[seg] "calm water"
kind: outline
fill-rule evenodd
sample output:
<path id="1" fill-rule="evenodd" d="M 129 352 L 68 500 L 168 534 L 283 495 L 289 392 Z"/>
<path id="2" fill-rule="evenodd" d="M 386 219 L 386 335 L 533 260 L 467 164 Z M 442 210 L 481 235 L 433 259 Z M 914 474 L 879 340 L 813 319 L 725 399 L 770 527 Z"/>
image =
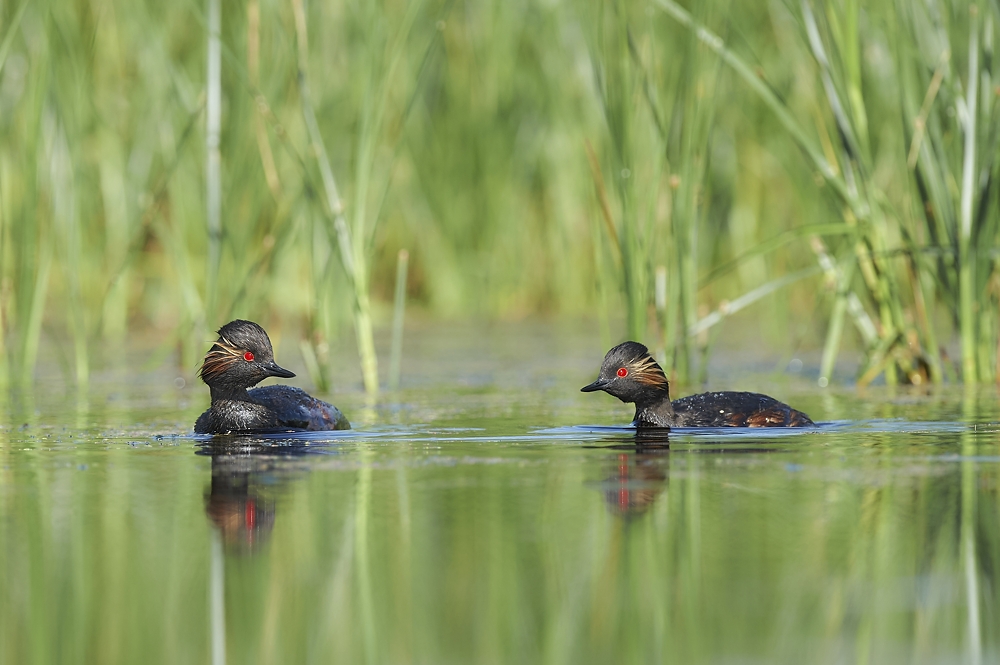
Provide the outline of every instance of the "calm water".
<path id="1" fill-rule="evenodd" d="M 968 663 L 1000 660 L 1000 403 L 996 390 L 814 390 L 808 358 L 801 373 L 787 372 L 788 358 L 739 372 L 713 371 L 712 388 L 760 389 L 786 399 L 826 425 L 817 431 L 677 431 L 666 446 L 637 449 L 628 408 L 609 396 L 578 393 L 595 375 L 604 350 L 595 338 L 523 327 L 417 335 L 408 342 L 403 391 L 368 406 L 347 361 L 333 397 L 357 426 L 352 433 L 238 443 L 198 440 L 186 433 L 209 399 L 205 387 L 181 382 L 169 369 L 143 370 L 141 353 L 126 365 L 97 375 L 87 397 L 78 397 L 57 373 L 5 403 L 0 457 L 0 663 L 274 663 Z M 277 348 L 278 361 L 298 369 L 292 345 Z"/>

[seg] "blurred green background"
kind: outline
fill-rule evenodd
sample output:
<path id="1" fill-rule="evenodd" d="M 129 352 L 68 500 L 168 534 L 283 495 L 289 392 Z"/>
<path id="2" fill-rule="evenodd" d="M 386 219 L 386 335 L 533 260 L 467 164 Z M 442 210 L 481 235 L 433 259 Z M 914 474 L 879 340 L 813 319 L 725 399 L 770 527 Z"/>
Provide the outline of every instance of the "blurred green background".
<path id="1" fill-rule="evenodd" d="M 745 344 L 823 348 L 819 380 L 824 386 L 842 349 L 860 350 L 860 382 L 991 381 L 997 377 L 999 282 L 996 209 L 998 83 L 992 77 L 998 4 L 831 1 L 747 3 L 711 0 L 685 8 L 671 1 L 590 3 L 571 0 L 322 2 L 256 0 L 173 3 L 101 0 L 5 2 L 0 10 L 0 309 L 5 379 L 31 378 L 43 334 L 66 340 L 68 364 L 79 385 L 128 336 L 149 333 L 190 372 L 215 327 L 238 315 L 301 336 L 303 354 L 319 385 L 330 364 L 329 342 L 355 335 L 368 390 L 379 387 L 371 330 L 389 328 L 399 249 L 409 250 L 408 311 L 423 319 L 575 317 L 590 323 L 606 344 L 619 340 L 622 331 L 656 348 L 679 382 L 703 378 L 706 357 L 729 315 L 740 316 L 736 337 Z"/>

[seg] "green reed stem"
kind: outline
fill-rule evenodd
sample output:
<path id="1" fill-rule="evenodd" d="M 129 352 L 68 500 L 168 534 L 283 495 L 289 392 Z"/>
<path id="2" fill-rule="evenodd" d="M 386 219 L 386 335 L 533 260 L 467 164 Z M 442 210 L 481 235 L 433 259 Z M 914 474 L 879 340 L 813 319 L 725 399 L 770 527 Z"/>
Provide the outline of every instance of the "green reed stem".
<path id="1" fill-rule="evenodd" d="M 830 383 L 839 350 L 843 328 L 847 301 L 846 295 L 839 291 L 830 317 L 827 334 L 822 353 L 819 377 L 816 381 L 820 387 L 827 387 Z"/>
<path id="2" fill-rule="evenodd" d="M 729 261 L 712 268 L 699 282 L 699 289 L 710 285 L 721 277 L 737 268 L 742 264 L 752 258 L 768 254 L 781 248 L 796 240 L 811 236 L 844 235 L 852 232 L 849 226 L 841 221 L 831 223 L 809 224 L 785 230 L 773 237 L 760 242 Z"/>
<path id="3" fill-rule="evenodd" d="M 109 131 L 102 142 L 103 155 L 98 169 L 101 189 L 101 198 L 105 211 L 105 260 L 109 266 L 123 266 L 119 271 L 108 279 L 101 310 L 101 328 L 103 337 L 112 344 L 119 343 L 127 333 L 129 270 L 127 265 L 129 256 L 129 230 L 124 166 L 120 157 L 121 152 L 117 137 L 112 137 Z"/>
<path id="4" fill-rule="evenodd" d="M 391 349 L 388 384 L 390 390 L 396 391 L 399 387 L 403 339 L 409 252 L 405 249 L 400 249 L 397 256 L 397 267 L 394 298 L 393 319 Z"/>
<path id="5" fill-rule="evenodd" d="M 660 265 L 655 268 L 654 287 L 654 303 L 657 316 L 657 322 L 660 328 L 660 334 L 658 337 L 658 346 L 656 356 L 665 362 L 667 345 L 668 332 L 666 328 L 667 314 L 667 280 L 668 274 L 665 266 Z"/>
<path id="6" fill-rule="evenodd" d="M 967 429 L 961 436 L 961 492 L 959 538 L 960 567 L 965 577 L 965 592 L 968 662 L 977 665 L 982 662 L 982 634 L 980 606 L 979 572 L 977 562 L 977 533 L 979 529 L 978 510 L 978 497 L 980 492 L 978 462 L 976 458 L 978 451 L 976 440 L 977 434 Z M 963 403 L 963 418 L 966 423 L 977 423 L 976 392 L 967 389 Z"/>
<path id="7" fill-rule="evenodd" d="M 208 247 L 205 300 L 207 313 L 213 312 L 217 297 L 222 238 L 221 159 L 220 147 L 222 103 L 221 86 L 221 0 L 207 0 L 208 35 L 206 86 L 207 91 L 206 106 L 206 211 Z"/>
<path id="8" fill-rule="evenodd" d="M 303 116 L 321 175 L 327 204 L 339 250 L 339 254 L 343 267 L 354 292 L 354 306 L 355 328 L 365 390 L 370 394 L 378 393 L 377 357 L 375 353 L 366 268 L 363 251 L 357 251 L 352 231 L 347 222 L 344 209 L 312 104 L 308 78 L 308 48 L 306 18 L 302 0 L 293 0 L 298 46 L 298 82 Z"/>
<path id="9" fill-rule="evenodd" d="M 976 175 L 976 123 L 978 115 L 979 51 L 979 34 L 978 11 L 970 11 L 969 69 L 966 84 L 966 100 L 958 107 L 959 116 L 964 132 L 961 199 L 960 205 L 959 260 L 959 290 L 960 330 L 962 346 L 963 381 L 974 384 L 977 380 L 977 351 L 975 306 L 976 302 L 976 255 L 971 251 L 972 243 L 973 188 Z"/>
<path id="10" fill-rule="evenodd" d="M 5 258 L 5 251 L 9 242 L 12 217 L 9 188 L 9 182 L 6 177 L 6 171 L 0 154 L 0 277 L 6 273 L 7 262 Z M 4 388 L 9 384 L 11 359 L 9 355 L 7 326 L 11 317 L 9 298 L 0 297 L 0 388 Z"/>
<path id="11" fill-rule="evenodd" d="M 54 250 L 52 244 L 48 239 L 42 238 L 40 244 L 35 282 L 31 294 L 28 318 L 23 330 L 21 366 L 21 379 L 26 382 L 30 381 L 37 359 L 41 331 L 45 304 L 48 293 L 48 288 Z"/>
<path id="12" fill-rule="evenodd" d="M 681 204 L 675 210 L 674 224 L 676 244 L 678 271 L 679 313 L 681 324 L 679 331 L 681 337 L 680 342 L 679 376 L 683 382 L 692 376 L 696 355 L 693 331 L 697 325 L 697 271 L 696 258 L 697 254 L 696 213 L 694 206 L 693 184 L 686 184 L 680 197 Z M 694 166 L 690 154 L 686 149 L 682 163 L 682 173 L 693 173 Z M 690 145 L 689 141 L 685 139 L 685 145 Z"/>
<path id="13" fill-rule="evenodd" d="M 675 272 L 675 279 L 668 280 L 667 287 L 667 296 L 665 316 L 665 343 L 666 353 L 672 354 L 669 360 L 664 354 L 663 359 L 670 364 L 679 382 L 683 383 L 688 380 L 690 366 L 685 362 L 681 362 L 679 356 L 684 352 L 679 341 L 687 337 L 681 326 L 681 288 L 679 274 Z M 664 370 L 669 371 L 665 365 Z"/>
<path id="14" fill-rule="evenodd" d="M 808 277 L 818 274 L 822 270 L 817 265 L 784 276 L 766 283 L 744 294 L 730 302 L 725 302 L 719 306 L 717 310 L 700 319 L 688 329 L 688 336 L 692 337 L 708 330 L 730 316 L 738 312 L 761 299 L 784 287 Z"/>
<path id="15" fill-rule="evenodd" d="M 315 350 L 311 341 L 303 338 L 300 342 L 300 349 L 307 372 L 320 393 L 325 393 L 329 392 L 329 383 L 326 375 L 319 361 Z"/>
<path id="16" fill-rule="evenodd" d="M 891 336 L 885 335 L 879 339 L 877 344 L 869 353 L 867 361 L 866 369 L 859 378 L 857 382 L 858 386 L 864 386 L 870 383 L 891 364 L 893 359 L 891 353 L 892 349 L 899 339 L 899 334 L 897 333 Z"/>
<path id="17" fill-rule="evenodd" d="M 89 364 L 85 318 L 85 305 L 80 282 L 83 278 L 82 267 L 82 235 L 80 229 L 76 192 L 71 156 L 64 129 L 60 124 L 52 129 L 51 145 L 49 149 L 50 169 L 50 184 L 52 188 L 53 214 L 62 253 L 62 266 L 70 297 L 69 307 L 70 329 L 74 344 L 75 376 L 78 388 L 85 388 L 89 379 Z"/>
<path id="18" fill-rule="evenodd" d="M 3 67 L 7 60 L 14 38 L 18 33 L 21 21 L 28 6 L 31 4 L 31 0 L 25 0 L 21 4 L 7 29 L 6 34 L 0 46 L 0 71 L 2 71 Z"/>
<path id="19" fill-rule="evenodd" d="M 775 115 L 780 123 L 805 152 L 817 168 L 824 179 L 837 193 L 843 199 L 854 207 L 860 204 L 848 191 L 846 185 L 822 153 L 771 87 L 767 85 L 745 61 L 725 46 L 725 42 L 717 35 L 693 19 L 691 15 L 673 0 L 654 0 L 656 4 L 681 24 L 693 31 L 697 38 L 718 55 L 760 98 Z"/>
<path id="20" fill-rule="evenodd" d="M 939 348 L 933 319 L 929 311 L 931 299 L 927 297 L 920 272 L 917 268 L 915 259 L 911 256 L 907 261 L 907 270 L 911 285 L 918 322 L 923 331 L 926 348 L 925 355 L 928 365 L 928 372 L 930 380 L 934 383 L 942 383 L 944 379 Z"/>
<path id="21" fill-rule="evenodd" d="M 212 529 L 210 537 L 211 545 L 210 568 L 210 585 L 209 600 L 211 623 L 211 659 L 212 665 L 227 665 L 226 652 L 225 571 L 224 553 L 221 536 L 217 529 Z"/>
<path id="22" fill-rule="evenodd" d="M 355 509 L 355 560 L 357 568 L 357 579 L 361 613 L 360 618 L 364 650 L 365 663 L 374 663 L 379 662 L 372 587 L 371 570 L 372 551 L 369 546 L 371 526 L 368 520 L 371 514 L 372 492 L 372 478 L 373 470 L 370 462 L 366 459 L 358 474 Z M 370 456 L 366 453 L 362 458 Z"/>

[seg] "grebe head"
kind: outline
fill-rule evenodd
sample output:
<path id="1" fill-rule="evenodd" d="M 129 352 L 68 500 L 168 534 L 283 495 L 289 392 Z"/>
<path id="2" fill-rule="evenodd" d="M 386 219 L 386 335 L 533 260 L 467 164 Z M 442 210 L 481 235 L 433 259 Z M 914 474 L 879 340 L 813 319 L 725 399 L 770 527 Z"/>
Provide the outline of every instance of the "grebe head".
<path id="1" fill-rule="evenodd" d="M 627 341 L 614 347 L 606 354 L 597 380 L 581 389 L 583 392 L 604 391 L 618 398 L 624 402 L 644 402 L 654 399 L 669 399 L 669 386 L 663 370 L 651 356 L 646 346 L 633 341 Z"/>
<path id="2" fill-rule="evenodd" d="M 235 320 L 228 323 L 218 330 L 219 337 L 205 357 L 200 370 L 200 376 L 205 383 L 214 388 L 225 390 L 242 390 L 253 386 L 268 377 L 293 378 L 295 374 L 277 365 L 274 360 L 273 350 L 268 336 L 264 329 L 254 322 L 243 320 Z"/>

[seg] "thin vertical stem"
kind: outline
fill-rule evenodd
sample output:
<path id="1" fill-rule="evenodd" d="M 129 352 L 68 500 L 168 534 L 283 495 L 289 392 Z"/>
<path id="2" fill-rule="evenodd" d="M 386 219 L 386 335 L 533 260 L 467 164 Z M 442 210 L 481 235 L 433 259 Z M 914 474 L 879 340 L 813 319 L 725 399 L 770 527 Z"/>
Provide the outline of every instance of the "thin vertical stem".
<path id="1" fill-rule="evenodd" d="M 247 65 L 251 84 L 259 90 L 260 84 L 259 76 L 260 62 L 260 8 L 258 0 L 251 0 L 247 6 Z M 254 114 L 256 138 L 262 165 L 268 186 L 275 200 L 280 200 L 282 195 L 282 187 L 268 137 L 264 118 L 261 113 Z"/>
<path id="2" fill-rule="evenodd" d="M 820 174 L 839 196 L 853 208 L 861 207 L 857 197 L 851 193 L 833 165 L 828 162 L 803 127 L 794 118 L 782 100 L 771 86 L 759 76 L 756 70 L 727 48 L 723 39 L 692 18 L 689 13 L 673 0 L 653 0 L 656 4 L 680 23 L 694 32 L 697 38 L 710 49 L 718 54 L 761 99 L 772 111 L 791 136 L 802 148 L 813 162 Z"/>
<path id="3" fill-rule="evenodd" d="M 369 461 L 365 460 L 365 465 L 360 469 L 356 491 L 355 518 L 356 529 L 355 548 L 355 558 L 357 565 L 357 580 L 359 588 L 363 642 L 366 663 L 378 662 L 371 579 L 369 539 L 369 520 L 372 497 L 372 468 Z"/>
<path id="4" fill-rule="evenodd" d="M 679 282 L 681 297 L 682 337 L 684 356 L 683 367 L 683 376 L 688 379 L 695 375 L 697 371 L 694 365 L 696 354 L 696 339 L 690 335 L 690 331 L 697 323 L 697 272 L 695 258 L 696 250 L 693 211 L 689 206 L 680 217 L 678 227 L 687 227 L 678 243 L 682 251 L 679 260 L 680 265 Z"/>
<path id="5" fill-rule="evenodd" d="M 355 304 L 355 329 L 364 385 L 367 393 L 371 395 L 377 394 L 379 390 L 378 377 L 377 357 L 374 342 L 373 326 L 367 275 L 359 275 L 359 279 L 356 283 Z"/>
<path id="6" fill-rule="evenodd" d="M 364 260 L 364 255 L 362 251 L 355 257 L 353 235 L 346 220 L 343 206 L 312 104 L 308 79 L 308 47 L 305 11 L 301 0 L 292 0 L 298 43 L 298 81 L 303 115 L 319 168 L 343 266 L 354 292 L 354 307 L 355 329 L 365 388 L 368 393 L 373 395 L 378 392 L 378 379 L 377 360 L 374 345 L 368 284 L 367 268 L 356 259 Z"/>
<path id="7" fill-rule="evenodd" d="M 823 349 L 820 372 L 817 383 L 821 387 L 827 387 L 830 382 L 838 353 L 844 325 L 845 314 L 847 307 L 847 293 L 843 288 L 839 288 L 831 316 L 826 339 Z"/>
<path id="8" fill-rule="evenodd" d="M 668 280 L 665 318 L 665 347 L 671 359 L 668 364 L 672 367 L 671 378 L 682 383 L 686 382 L 689 376 L 689 367 L 685 358 L 682 363 L 681 357 L 682 353 L 681 342 L 687 336 L 680 324 L 680 303 L 681 299 L 680 290 L 681 275 L 678 270 L 674 270 L 674 279 Z"/>
<path id="9" fill-rule="evenodd" d="M 643 339 L 647 332 L 646 318 L 647 296 L 644 275 L 645 267 L 639 239 L 635 228 L 638 223 L 637 212 L 630 209 L 632 189 L 627 183 L 620 186 L 620 195 L 622 203 L 623 267 L 624 284 L 627 306 L 627 327 L 629 337 L 633 339 Z"/>
<path id="10" fill-rule="evenodd" d="M 666 363 L 665 359 L 667 346 L 667 339 L 668 335 L 666 327 L 667 317 L 666 313 L 667 301 L 667 270 L 665 266 L 661 265 L 655 267 L 654 282 L 654 300 L 658 326 L 660 327 L 660 333 L 658 340 L 657 356 L 662 362 Z"/>
<path id="11" fill-rule="evenodd" d="M 211 624 L 211 633 L 212 665 L 226 665 L 225 591 L 225 576 L 224 555 L 220 532 L 213 528 L 211 536 L 210 589 L 209 596 Z"/>
<path id="12" fill-rule="evenodd" d="M 829 270 L 827 275 L 834 278 L 837 290 L 835 302 L 824 346 L 818 383 L 819 387 L 827 387 L 830 382 L 838 353 L 843 330 L 845 317 L 848 307 L 848 301 L 851 294 L 850 287 L 855 263 L 847 260 L 844 270 L 838 270 L 829 258 L 818 239 L 814 237 L 814 251 L 823 256 L 827 261 Z"/>
<path id="13" fill-rule="evenodd" d="M 208 240 L 208 258 L 206 288 L 206 311 L 212 311 L 215 302 L 221 253 L 221 166 L 220 145 L 221 123 L 221 0 L 208 0 L 207 94 L 206 101 L 206 209 Z"/>
<path id="14" fill-rule="evenodd" d="M 329 392 L 329 382 L 326 375 L 320 363 L 316 352 L 311 341 L 303 338 L 300 342 L 300 349 L 307 372 L 315 385 L 318 391 L 322 393 Z"/>
<path id="15" fill-rule="evenodd" d="M 979 25 L 977 7 L 971 6 L 970 13 L 969 67 L 965 102 L 958 104 L 959 119 L 964 121 L 964 152 L 960 209 L 959 268 L 960 331 L 962 343 L 963 382 L 977 383 L 975 312 L 975 275 L 976 257 L 971 246 L 972 240 L 973 193 L 975 182 L 976 156 L 976 129 L 979 68 Z"/>
<path id="16" fill-rule="evenodd" d="M 961 566 L 964 570 L 966 598 L 968 649 L 968 662 L 977 665 L 982 662 L 982 649 L 979 602 L 979 580 L 975 539 L 977 518 L 978 464 L 975 460 L 977 449 L 974 432 L 966 431 L 962 436 L 961 452 L 963 460 L 961 464 L 960 545 Z M 975 392 L 967 387 L 963 407 L 963 412 L 966 422 L 975 422 L 977 415 L 975 407 Z"/>
<path id="17" fill-rule="evenodd" d="M 0 164 L 0 279 L 5 274 L 5 253 L 8 221 L 9 216 L 7 192 L 3 189 L 7 181 L 5 169 Z M 5 327 L 7 322 L 5 315 L 8 307 L 8 300 L 0 295 L 0 389 L 6 388 L 9 378 L 9 362 Z"/>
<path id="18" fill-rule="evenodd" d="M 838 347 L 843 324 L 837 324 L 838 310 L 843 306 L 843 311 L 850 315 L 863 340 L 865 347 L 874 348 L 878 343 L 878 332 L 857 296 L 850 288 L 856 261 L 846 261 L 843 269 L 839 268 L 827 251 L 825 244 L 818 236 L 813 236 L 810 241 L 810 245 L 827 280 L 837 288 L 837 297 L 825 345 L 819 381 L 820 386 L 828 385 Z"/>
<path id="19" fill-rule="evenodd" d="M 925 356 L 927 360 L 930 380 L 935 383 L 941 383 L 943 380 L 940 355 L 932 318 L 928 312 L 928 302 L 933 300 L 926 298 L 920 272 L 914 259 L 911 255 L 907 260 L 907 267 L 913 293 L 917 319 L 924 332 L 925 344 Z"/>
<path id="20" fill-rule="evenodd" d="M 44 308 L 48 293 L 48 288 L 53 256 L 52 242 L 42 239 L 36 273 L 35 284 L 32 291 L 27 324 L 24 328 L 23 339 L 23 349 L 20 368 L 21 380 L 27 384 L 30 380 L 37 360 Z"/>
<path id="21" fill-rule="evenodd" d="M 397 268 L 394 301 L 394 309 L 389 376 L 389 390 L 397 390 L 399 386 L 404 325 L 408 267 L 408 252 L 405 248 L 398 251 L 397 262 Z"/>
<path id="22" fill-rule="evenodd" d="M 53 122 L 50 128 L 54 135 L 50 149 L 50 174 L 53 204 L 53 214 L 58 232 L 59 246 L 62 250 L 61 264 L 68 284 L 70 324 L 74 343 L 75 369 L 76 384 L 79 389 L 85 388 L 89 380 L 89 365 L 84 305 L 81 286 L 82 270 L 82 236 L 79 226 L 75 180 L 71 155 L 64 127 L 58 122 Z"/>
<path id="23" fill-rule="evenodd" d="M 10 364 L 8 353 L 5 327 L 9 322 L 3 315 L 9 303 L 0 298 L 0 385 L 6 385 L 9 378 Z M 18 33 L 19 25 L 30 0 L 24 0 L 7 29 L 6 34 L 0 46 L 0 70 L 1 72 L 10 51 L 14 38 Z M 4 250 L 3 241 L 7 238 L 5 226 L 9 227 L 11 220 L 10 198 L 5 191 L 4 196 L 0 197 L 0 278 L 4 273 Z M 0 189 L 7 184 L 7 178 L 4 176 L 4 182 L 0 184 Z M 1 175 L 7 176 L 6 168 Z"/>

